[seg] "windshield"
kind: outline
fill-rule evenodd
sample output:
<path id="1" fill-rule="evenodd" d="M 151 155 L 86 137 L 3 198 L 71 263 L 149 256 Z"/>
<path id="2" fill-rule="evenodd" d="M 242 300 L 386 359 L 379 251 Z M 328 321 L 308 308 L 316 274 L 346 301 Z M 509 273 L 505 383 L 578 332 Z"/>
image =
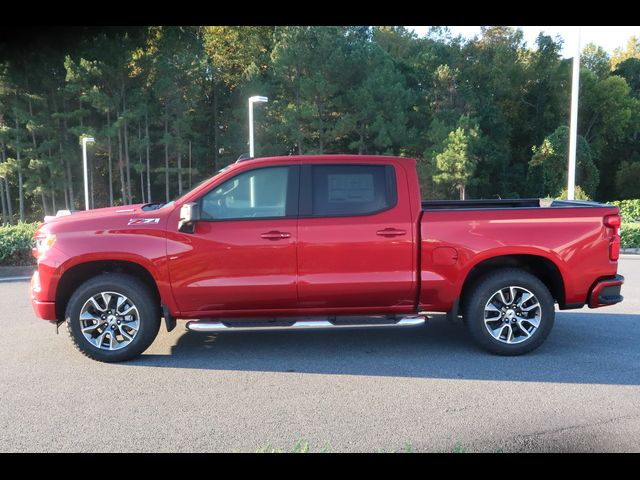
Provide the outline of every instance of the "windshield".
<path id="1" fill-rule="evenodd" d="M 213 177 L 206 178 L 198 183 L 194 186 L 187 192 L 178 197 L 174 197 L 171 201 L 165 203 L 161 202 L 154 203 L 150 203 L 143 206 L 143 210 L 154 210 L 162 208 L 173 205 L 176 202 L 187 196 L 196 189 L 206 182 L 216 177 L 220 174 L 228 169 L 232 165 L 227 165 L 229 166 L 224 167 L 217 171 Z"/>

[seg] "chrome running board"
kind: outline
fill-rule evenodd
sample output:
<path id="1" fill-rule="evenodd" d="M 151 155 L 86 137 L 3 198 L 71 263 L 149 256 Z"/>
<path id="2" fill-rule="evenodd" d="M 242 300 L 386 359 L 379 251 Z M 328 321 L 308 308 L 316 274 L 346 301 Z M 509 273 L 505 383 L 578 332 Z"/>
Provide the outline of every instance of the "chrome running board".
<path id="1" fill-rule="evenodd" d="M 186 328 L 191 331 L 202 332 L 213 332 L 270 331 L 301 330 L 326 329 L 334 329 L 339 328 L 343 329 L 364 328 L 412 327 L 424 325 L 426 321 L 426 316 L 407 316 L 394 323 L 368 323 L 346 324 L 336 324 L 326 320 L 302 320 L 294 322 L 292 325 L 256 326 L 229 326 L 221 322 L 199 321 L 191 321 L 186 324 Z"/>

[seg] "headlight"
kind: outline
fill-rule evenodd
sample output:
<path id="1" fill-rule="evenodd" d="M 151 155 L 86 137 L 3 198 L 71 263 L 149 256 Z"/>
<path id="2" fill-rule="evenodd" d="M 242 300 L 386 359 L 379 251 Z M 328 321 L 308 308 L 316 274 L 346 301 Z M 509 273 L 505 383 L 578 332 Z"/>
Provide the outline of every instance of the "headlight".
<path id="1" fill-rule="evenodd" d="M 51 233 L 39 233 L 35 235 L 35 240 L 36 246 L 32 249 L 32 253 L 35 258 L 39 258 L 43 256 L 54 244 L 56 240 L 56 235 Z"/>

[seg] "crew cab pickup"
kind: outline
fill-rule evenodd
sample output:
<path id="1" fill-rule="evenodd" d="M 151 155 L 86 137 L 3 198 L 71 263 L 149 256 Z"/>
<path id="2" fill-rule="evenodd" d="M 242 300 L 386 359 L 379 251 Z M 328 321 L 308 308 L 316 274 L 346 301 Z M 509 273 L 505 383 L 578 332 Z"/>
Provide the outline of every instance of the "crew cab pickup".
<path id="1" fill-rule="evenodd" d="M 92 359 L 109 362 L 127 360 L 140 354 L 154 341 L 164 317 L 167 330 L 173 330 L 177 318 L 187 320 L 188 330 L 212 332 L 414 326 L 423 324 L 429 312 L 445 312 L 452 321 L 461 317 L 474 341 L 495 354 L 518 355 L 535 349 L 546 339 L 553 325 L 556 303 L 561 310 L 604 306 L 620 302 L 623 279 L 617 272 L 620 216 L 616 206 L 584 201 L 549 201 L 534 199 L 448 201 L 422 201 L 414 158 L 354 155 L 322 155 L 261 158 L 236 162 L 176 200 L 165 204 L 145 204 L 97 209 L 49 219 L 35 233 L 38 268 L 31 282 L 32 305 L 38 317 L 60 324 L 64 322 L 76 347 Z"/>

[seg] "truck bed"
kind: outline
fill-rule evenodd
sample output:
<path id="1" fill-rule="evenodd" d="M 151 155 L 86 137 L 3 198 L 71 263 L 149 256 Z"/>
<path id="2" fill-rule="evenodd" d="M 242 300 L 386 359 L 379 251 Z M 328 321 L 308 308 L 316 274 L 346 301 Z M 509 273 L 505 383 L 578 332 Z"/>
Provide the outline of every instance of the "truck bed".
<path id="1" fill-rule="evenodd" d="M 591 201 L 574 201 L 531 198 L 529 199 L 494 199 L 460 200 L 437 200 L 421 201 L 422 210 L 455 210 L 478 209 L 519 209 L 542 208 L 593 208 L 612 207 L 609 205 Z"/>
<path id="2" fill-rule="evenodd" d="M 585 304 L 591 287 L 596 279 L 616 275 L 617 262 L 610 258 L 610 244 L 613 231 L 604 224 L 603 217 L 619 213 L 617 207 L 596 202 L 541 199 L 442 201 L 422 201 L 422 216 L 420 220 L 421 261 L 421 309 L 440 311 L 455 302 L 462 289 L 462 283 L 469 277 L 471 270 L 487 263 L 504 261 L 505 265 L 522 267 L 534 259 L 542 259 L 543 271 L 550 272 L 551 283 L 559 284 L 557 297 L 560 308 L 578 308 Z"/>

